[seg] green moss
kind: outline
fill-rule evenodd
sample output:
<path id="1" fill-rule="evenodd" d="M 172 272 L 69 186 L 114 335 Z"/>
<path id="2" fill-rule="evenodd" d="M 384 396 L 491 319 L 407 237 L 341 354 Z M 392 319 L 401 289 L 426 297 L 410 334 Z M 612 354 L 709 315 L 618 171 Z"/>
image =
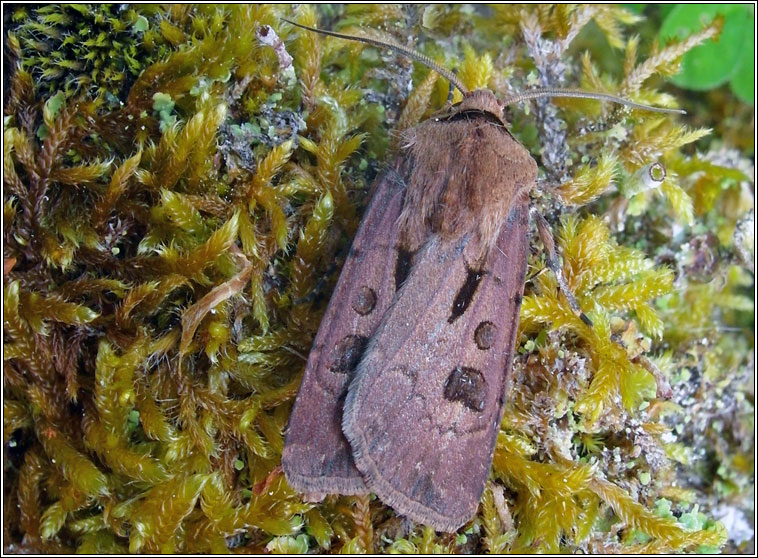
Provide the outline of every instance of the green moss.
<path id="1" fill-rule="evenodd" d="M 156 27 L 164 11 L 156 6 L 84 5 L 64 4 L 39 7 L 16 7 L 12 13 L 11 42 L 23 68 L 30 72 L 35 79 L 35 90 L 42 98 L 57 92 L 68 97 L 81 93 L 102 97 L 108 105 L 115 106 L 124 101 L 134 80 L 144 68 L 168 53 L 168 47 Z"/>
<path id="2" fill-rule="evenodd" d="M 637 16 L 619 7 L 536 7 L 264 6 L 78 7 L 16 7 L 8 51 L 19 63 L 10 81 L 4 125 L 4 425 L 7 549 L 53 552 L 521 552 L 647 552 L 745 550 L 751 542 L 738 518 L 752 514 L 754 429 L 752 387 L 754 282 L 748 234 L 753 201 L 752 128 L 719 123 L 739 121 L 743 106 L 728 93 L 688 96 L 661 84 L 687 49 L 716 33 L 710 26 L 689 40 L 660 48 L 645 39 L 657 33 L 658 12 Z M 564 276 L 595 325 L 590 329 L 573 313 L 544 264 L 535 236 L 521 318 L 519 349 L 492 472 L 477 516 L 454 535 L 406 523 L 375 498 L 327 496 L 321 503 L 306 502 L 288 486 L 279 466 L 284 432 L 307 354 L 376 175 L 392 155 L 392 129 L 412 126 L 445 105 L 449 85 L 433 73 L 360 44 L 333 40 L 280 23 L 279 16 L 347 31 L 372 27 L 456 69 L 466 85 L 511 92 L 541 82 L 612 92 L 646 103 L 688 106 L 688 121 L 577 100 L 511 108 L 512 131 L 539 156 L 545 175 L 534 203 L 552 218 L 562 252 Z M 271 25 L 294 61 L 257 42 L 255 29 Z M 718 519 L 731 518 L 729 537 Z"/>

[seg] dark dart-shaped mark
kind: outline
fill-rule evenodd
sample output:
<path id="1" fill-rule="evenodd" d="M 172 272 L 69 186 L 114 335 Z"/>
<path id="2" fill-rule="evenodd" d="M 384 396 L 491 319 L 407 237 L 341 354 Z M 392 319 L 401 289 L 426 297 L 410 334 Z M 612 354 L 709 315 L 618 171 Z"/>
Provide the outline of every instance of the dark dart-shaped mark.
<path id="1" fill-rule="evenodd" d="M 450 316 L 447 321 L 452 324 L 458 318 L 463 315 L 473 299 L 475 293 L 484 274 L 484 272 L 480 270 L 468 269 L 466 280 L 458 292 L 454 300 Z"/>
<path id="2" fill-rule="evenodd" d="M 395 269 L 395 285 L 396 291 L 399 290 L 407 278 L 411 268 L 413 253 L 403 248 L 398 248 L 398 251 Z"/>

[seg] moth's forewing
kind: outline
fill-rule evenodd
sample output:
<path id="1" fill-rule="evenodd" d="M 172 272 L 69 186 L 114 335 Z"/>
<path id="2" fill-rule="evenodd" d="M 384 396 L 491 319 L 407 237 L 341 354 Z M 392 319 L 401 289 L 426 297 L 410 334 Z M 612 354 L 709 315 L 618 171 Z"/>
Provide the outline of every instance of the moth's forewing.
<path id="1" fill-rule="evenodd" d="M 444 531 L 454 531 L 474 515 L 490 469 L 513 353 L 528 250 L 528 199 L 521 194 L 514 201 L 511 212 L 484 264 L 474 261 L 480 247 L 475 235 L 445 241 L 434 235 L 416 257 L 414 267 L 366 352 L 347 397 L 343 427 L 352 447 L 356 463 L 370 489 L 401 514 Z"/>
<path id="2" fill-rule="evenodd" d="M 355 494 L 368 492 L 353 462 L 352 453 L 341 428 L 344 397 L 350 380 L 366 346 L 396 292 L 395 280 L 398 263 L 396 222 L 402 208 L 405 186 L 401 175 L 403 160 L 399 159 L 395 167 L 387 172 L 378 182 L 352 246 L 310 352 L 301 386 L 289 422 L 282 459 L 283 468 L 290 485 L 303 492 Z"/>

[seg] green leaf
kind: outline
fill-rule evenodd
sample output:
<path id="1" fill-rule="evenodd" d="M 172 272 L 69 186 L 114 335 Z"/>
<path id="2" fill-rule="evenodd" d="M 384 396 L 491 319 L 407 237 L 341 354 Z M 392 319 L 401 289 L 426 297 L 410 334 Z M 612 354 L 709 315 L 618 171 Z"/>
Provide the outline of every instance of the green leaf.
<path id="1" fill-rule="evenodd" d="M 659 38 L 663 40 L 674 38 L 682 39 L 699 30 L 706 24 L 710 22 L 719 14 L 725 17 L 724 27 L 717 41 L 710 41 L 691 50 L 683 57 L 680 73 L 670 79 L 680 87 L 698 90 L 708 90 L 727 82 L 735 73 L 743 58 L 752 22 L 752 8 L 744 5 L 724 4 L 681 4 L 672 9 L 665 19 L 659 32 Z"/>
<path id="2" fill-rule="evenodd" d="M 139 15 L 133 26 L 133 30 L 136 32 L 142 32 L 146 31 L 149 27 L 149 23 L 146 17 Z"/>
<path id="3" fill-rule="evenodd" d="M 36 136 L 40 141 L 44 141 L 49 135 L 49 131 L 46 125 L 43 122 L 38 128 L 36 132 Z"/>
<path id="4" fill-rule="evenodd" d="M 755 22 L 754 18 L 750 17 L 746 22 L 747 31 L 747 35 L 742 58 L 735 71 L 730 83 L 732 90 L 739 99 L 750 105 L 754 105 L 755 93 L 754 95 L 755 79 L 755 40 L 754 36 Z"/>
<path id="5" fill-rule="evenodd" d="M 65 102 L 65 96 L 63 92 L 59 90 L 59 92 L 47 100 L 46 105 L 46 110 L 49 111 L 50 115 L 53 119 L 55 118 Z"/>

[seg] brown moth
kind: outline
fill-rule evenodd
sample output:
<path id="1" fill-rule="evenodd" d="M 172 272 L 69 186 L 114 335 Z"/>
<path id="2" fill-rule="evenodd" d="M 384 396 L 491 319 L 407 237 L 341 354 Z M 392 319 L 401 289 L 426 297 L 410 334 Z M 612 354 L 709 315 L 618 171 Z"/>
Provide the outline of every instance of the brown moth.
<path id="1" fill-rule="evenodd" d="M 358 494 L 372 492 L 401 514 L 442 531 L 454 531 L 474 516 L 490 469 L 508 386 L 528 254 L 529 195 L 537 176 L 537 165 L 527 150 L 512 136 L 503 117 L 503 103 L 490 90 L 467 91 L 454 75 L 419 54 L 400 46 L 291 24 L 313 31 L 399 50 L 435 69 L 463 93 L 463 101 L 402 134 L 397 160 L 377 183 L 309 355 L 303 380 L 288 426 L 281 463 L 290 485 L 306 493 Z M 514 97 L 510 102 L 541 96 L 576 96 L 611 100 L 641 108 L 648 108 L 607 95 L 561 90 L 536 90 Z M 548 251 L 548 259 L 573 307 L 579 309 L 561 278 L 550 235 L 542 236 Z M 542 234 L 545 220 L 537 220 Z"/>

